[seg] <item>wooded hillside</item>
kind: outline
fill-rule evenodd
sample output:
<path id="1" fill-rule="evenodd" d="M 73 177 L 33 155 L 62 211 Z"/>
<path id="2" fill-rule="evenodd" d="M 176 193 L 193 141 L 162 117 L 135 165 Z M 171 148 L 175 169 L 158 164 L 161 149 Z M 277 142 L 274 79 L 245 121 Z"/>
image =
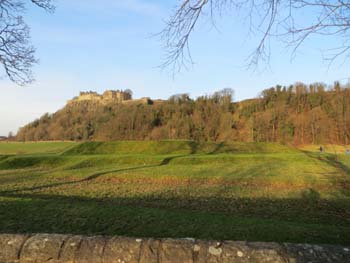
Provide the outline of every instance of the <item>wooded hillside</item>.
<path id="1" fill-rule="evenodd" d="M 319 83 L 308 85 L 300 83 L 287 87 L 278 86 L 264 90 L 259 98 L 233 103 L 233 90 L 227 89 L 217 92 L 210 96 L 203 96 L 193 100 L 186 94 L 175 95 L 165 101 L 155 101 L 152 105 L 140 104 L 120 104 L 100 105 L 84 101 L 67 106 L 53 114 L 46 114 L 40 118 L 20 129 L 17 135 L 17 140 L 21 141 L 44 140 L 154 140 L 181 139 L 201 141 L 238 141 L 277 142 L 291 144 L 327 143 L 350 144 L 350 84 L 343 86 L 336 82 L 332 87 Z"/>

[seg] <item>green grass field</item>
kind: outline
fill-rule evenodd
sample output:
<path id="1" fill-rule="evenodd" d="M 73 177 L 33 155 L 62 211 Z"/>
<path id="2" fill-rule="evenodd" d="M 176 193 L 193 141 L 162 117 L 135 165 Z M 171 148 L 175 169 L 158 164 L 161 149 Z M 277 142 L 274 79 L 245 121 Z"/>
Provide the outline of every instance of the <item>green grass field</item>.
<path id="1" fill-rule="evenodd" d="M 0 155 L 27 154 L 34 154 L 38 153 L 42 154 L 47 153 L 57 153 L 61 152 L 71 146 L 75 145 L 75 143 L 73 142 L 0 142 Z"/>
<path id="2" fill-rule="evenodd" d="M 206 239 L 228 239 L 237 240 L 350 244 L 350 156 L 329 152 L 322 154 L 317 153 L 317 147 L 291 148 L 282 145 L 262 143 L 197 143 L 185 141 L 165 141 L 161 142 L 98 142 L 76 143 L 63 142 L 21 143 L 0 143 L 0 232 L 13 233 L 38 232 L 55 233 L 122 235 L 142 237 L 192 237 Z"/>

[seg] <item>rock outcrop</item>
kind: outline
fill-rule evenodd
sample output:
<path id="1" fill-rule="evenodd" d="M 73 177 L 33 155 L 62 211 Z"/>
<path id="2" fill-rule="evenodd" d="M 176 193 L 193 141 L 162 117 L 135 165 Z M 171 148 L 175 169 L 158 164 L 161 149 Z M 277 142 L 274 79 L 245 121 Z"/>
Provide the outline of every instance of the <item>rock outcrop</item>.
<path id="1" fill-rule="evenodd" d="M 321 263 L 343 263 L 350 262 L 350 247 L 322 245 L 262 243 L 264 242 L 205 241 L 190 239 L 143 239 L 119 237 L 103 237 L 99 236 L 91 237 L 67 235 L 47 234 L 24 235 L 2 234 L 0 238 L 0 263 L 40 263 L 44 262 L 59 263 L 210 263 L 289 263 L 302 263 L 306 262 Z"/>

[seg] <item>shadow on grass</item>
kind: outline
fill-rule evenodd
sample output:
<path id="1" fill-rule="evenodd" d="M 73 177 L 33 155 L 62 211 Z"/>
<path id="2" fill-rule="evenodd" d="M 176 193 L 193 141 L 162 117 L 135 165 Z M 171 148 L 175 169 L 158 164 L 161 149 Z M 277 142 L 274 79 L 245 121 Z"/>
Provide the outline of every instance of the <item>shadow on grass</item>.
<path id="1" fill-rule="evenodd" d="M 348 175 L 350 175 L 350 168 L 338 160 L 337 161 L 337 157 L 335 155 L 323 154 L 316 154 L 311 152 L 305 151 L 301 151 L 305 154 L 312 159 L 318 161 L 323 162 L 328 165 L 335 168 L 342 173 Z"/>
<path id="2" fill-rule="evenodd" d="M 153 168 L 161 165 L 153 165 L 147 166 L 143 166 L 136 167 L 121 169 L 115 169 L 107 171 L 95 173 L 85 178 L 78 180 L 63 182 L 49 184 L 31 187 L 16 189 L 17 190 L 12 190 L 4 191 L 0 192 L 0 196 L 25 191 L 46 190 L 44 189 L 52 188 L 65 185 L 79 184 L 80 183 L 91 181 L 100 177 L 107 174 L 114 173 L 130 171 L 147 168 Z"/>
<path id="3" fill-rule="evenodd" d="M 27 191 L 44 190 L 50 188 L 58 187 L 60 186 L 77 184 L 91 181 L 108 174 L 122 172 L 132 171 L 149 168 L 153 168 L 168 165 L 173 159 L 184 157 L 189 155 L 182 155 L 180 156 L 175 156 L 164 158 L 160 164 L 152 165 L 145 165 L 141 166 L 122 169 L 115 169 L 101 172 L 95 173 L 87 177 L 80 180 L 78 180 L 63 182 L 49 184 L 37 186 L 5 191 L 0 192 L 0 195 L 4 194 L 19 193 L 17 192 Z"/>
<path id="4" fill-rule="evenodd" d="M 168 157 L 164 158 L 160 164 L 161 165 L 155 165 L 158 166 L 163 166 L 167 165 L 172 161 L 175 159 L 182 158 L 190 155 L 187 154 L 185 155 L 181 155 Z"/>
<path id="5" fill-rule="evenodd" d="M 315 243 L 350 244 L 350 218 L 348 200 L 329 201 L 314 198 L 315 192 L 312 192 L 311 197 L 307 195 L 301 199 L 249 199 L 245 198 L 235 199 L 215 198 L 167 197 L 157 196 L 92 198 L 80 196 L 64 196 L 48 194 L 36 194 L 2 193 L 0 200 L 0 232 L 20 233 L 37 232 L 54 233 L 120 235 L 146 237 L 191 237 L 205 239 L 290 242 Z"/>
<path id="6" fill-rule="evenodd" d="M 350 175 L 350 168 L 338 160 L 337 161 L 337 157 L 333 155 L 329 155 L 325 157 L 326 161 L 329 165 L 332 165 L 337 168 L 344 172 L 345 174 Z"/>
<path id="7" fill-rule="evenodd" d="M 198 142 L 192 141 L 191 142 L 190 140 L 189 145 L 191 149 L 190 155 L 191 154 L 196 154 L 198 149 Z"/>
<path id="8" fill-rule="evenodd" d="M 0 155 L 0 162 L 10 157 L 9 155 Z"/>
<path id="9" fill-rule="evenodd" d="M 212 155 L 219 153 L 219 151 L 226 145 L 222 142 L 220 143 L 219 143 L 214 147 L 216 148 L 212 150 L 209 154 Z"/>

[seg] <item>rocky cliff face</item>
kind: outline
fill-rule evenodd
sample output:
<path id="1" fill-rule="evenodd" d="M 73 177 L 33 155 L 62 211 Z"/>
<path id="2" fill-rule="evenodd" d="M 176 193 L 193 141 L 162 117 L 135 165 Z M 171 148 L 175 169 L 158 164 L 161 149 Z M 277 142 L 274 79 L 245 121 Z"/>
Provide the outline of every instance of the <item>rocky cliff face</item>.
<path id="1" fill-rule="evenodd" d="M 300 263 L 308 262 L 318 263 L 343 263 L 350 262 L 350 247 L 319 245 L 293 244 L 261 243 L 263 242 L 205 241 L 190 239 L 143 239 L 119 237 L 103 237 L 99 236 L 91 237 L 67 235 L 42 234 L 32 235 L 11 235 L 1 234 L 0 239 L 0 263 L 41 263 L 45 262 L 58 263 L 206 263 L 210 262 L 217 263 Z"/>

